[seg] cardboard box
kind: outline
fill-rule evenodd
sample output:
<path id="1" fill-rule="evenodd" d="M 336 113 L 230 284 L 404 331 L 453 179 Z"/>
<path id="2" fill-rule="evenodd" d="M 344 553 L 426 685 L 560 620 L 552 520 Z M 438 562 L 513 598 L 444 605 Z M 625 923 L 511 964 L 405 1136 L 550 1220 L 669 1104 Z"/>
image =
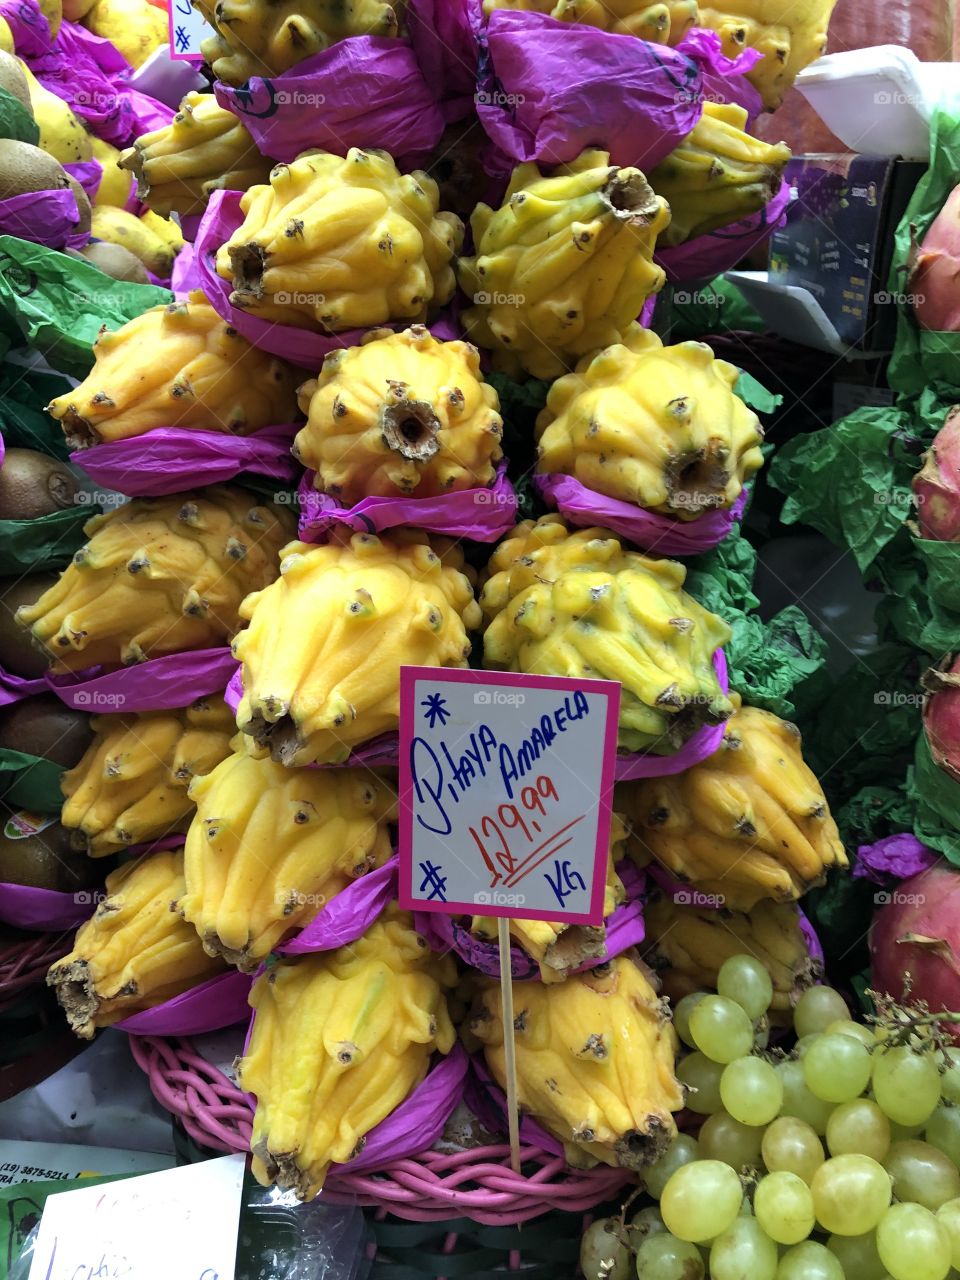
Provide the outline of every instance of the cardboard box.
<path id="1" fill-rule="evenodd" d="M 805 288 L 816 298 L 844 343 L 864 351 L 890 351 L 895 337 L 898 295 L 888 292 L 888 279 L 893 251 L 893 234 L 926 164 L 887 157 L 849 154 L 795 156 L 785 173 L 797 195 L 788 212 L 786 226 L 774 232 L 770 242 L 770 281 Z"/>

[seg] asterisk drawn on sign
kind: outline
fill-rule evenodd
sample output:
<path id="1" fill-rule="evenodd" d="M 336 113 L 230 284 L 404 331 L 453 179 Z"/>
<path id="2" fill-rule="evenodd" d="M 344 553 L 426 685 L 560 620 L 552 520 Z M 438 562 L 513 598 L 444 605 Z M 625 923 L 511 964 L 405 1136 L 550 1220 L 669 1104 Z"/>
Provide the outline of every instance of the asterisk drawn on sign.
<path id="1" fill-rule="evenodd" d="M 438 721 L 441 726 L 445 726 L 450 716 L 450 712 L 442 694 L 435 693 L 429 695 L 419 703 L 424 708 L 425 718 L 430 729 L 434 729 Z"/>

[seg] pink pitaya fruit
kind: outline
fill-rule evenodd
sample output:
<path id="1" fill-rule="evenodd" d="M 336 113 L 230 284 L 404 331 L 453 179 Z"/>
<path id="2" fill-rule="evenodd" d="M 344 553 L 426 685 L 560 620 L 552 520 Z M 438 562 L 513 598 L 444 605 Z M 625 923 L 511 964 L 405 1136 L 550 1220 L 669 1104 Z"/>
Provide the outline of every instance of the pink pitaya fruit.
<path id="1" fill-rule="evenodd" d="M 922 684 L 928 695 L 924 701 L 923 718 L 924 731 L 932 758 L 939 768 L 956 781 L 960 782 L 960 655 L 947 666 L 929 669 L 923 676 Z"/>
<path id="2" fill-rule="evenodd" d="M 960 185 L 953 191 L 929 228 L 919 249 L 915 245 L 911 253 L 911 271 L 908 288 L 918 324 L 926 330 L 960 332 Z"/>
<path id="3" fill-rule="evenodd" d="M 917 524 L 923 538 L 937 541 L 960 542 L 960 406 L 956 406 L 948 413 L 944 425 L 936 436 L 930 449 L 924 456 L 923 468 L 913 477 L 912 486 L 917 508 Z"/>

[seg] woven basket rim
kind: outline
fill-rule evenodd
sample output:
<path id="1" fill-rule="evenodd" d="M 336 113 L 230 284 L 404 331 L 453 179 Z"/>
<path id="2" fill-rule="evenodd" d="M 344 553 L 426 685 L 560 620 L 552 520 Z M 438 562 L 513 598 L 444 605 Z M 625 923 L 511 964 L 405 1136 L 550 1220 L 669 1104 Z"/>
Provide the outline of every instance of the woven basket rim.
<path id="1" fill-rule="evenodd" d="M 27 988 L 44 984 L 49 966 L 69 952 L 73 933 L 59 931 L 49 933 L 32 934 L 0 944 L 0 1005 L 7 1003 L 11 998 Z"/>

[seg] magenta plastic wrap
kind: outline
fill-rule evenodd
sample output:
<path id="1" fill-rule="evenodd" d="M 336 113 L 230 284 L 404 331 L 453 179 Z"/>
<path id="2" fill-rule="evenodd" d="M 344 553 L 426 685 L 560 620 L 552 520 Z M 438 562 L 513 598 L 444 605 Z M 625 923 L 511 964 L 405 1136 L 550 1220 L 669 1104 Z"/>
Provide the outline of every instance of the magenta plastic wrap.
<path id="1" fill-rule="evenodd" d="M 315 148 L 343 155 L 352 147 L 386 149 L 402 168 L 416 168 L 426 160 L 444 129 L 444 120 L 407 39 L 354 35 L 308 58 L 273 79 L 253 76 L 240 90 L 218 82 L 214 87 L 218 103 L 242 120 L 262 154 L 287 164 L 304 151 Z"/>
<path id="2" fill-rule="evenodd" d="M 178 301 L 183 299 L 193 290 L 202 287 L 197 267 L 194 245 L 188 240 L 175 258 L 172 271 L 170 286 Z"/>
<path id="3" fill-rule="evenodd" d="M 17 56 L 29 60 L 39 57 L 49 52 L 53 44 L 53 40 L 48 23 L 36 0 L 0 0 L 0 15 L 9 25 L 14 41 Z"/>
<path id="4" fill-rule="evenodd" d="M 103 169 L 99 161 L 95 159 L 64 164 L 62 168 L 82 186 L 89 200 L 93 202 L 102 179 Z"/>
<path id="5" fill-rule="evenodd" d="M 24 678 L 11 673 L 0 667 L 0 707 L 12 704 L 37 694 L 49 692 L 49 688 L 46 680 L 43 676 L 36 678 Z"/>
<path id="6" fill-rule="evenodd" d="M 778 194 L 764 209 L 749 217 L 675 247 L 665 249 L 655 254 L 655 261 L 666 271 L 668 282 L 680 283 L 710 279 L 734 267 L 754 248 L 765 241 L 786 219 L 786 211 L 792 199 L 790 184 L 783 180 Z"/>
<path id="7" fill-rule="evenodd" d="M 567 522 L 578 527 L 603 526 L 645 550 L 666 556 L 695 555 L 710 551 L 722 542 L 742 515 L 750 493 L 746 487 L 730 510 L 709 512 L 690 522 L 640 508 L 633 504 L 590 490 L 573 477 L 563 474 L 534 475 L 534 486 L 547 504 L 557 509 Z"/>
<path id="8" fill-rule="evenodd" d="M 750 123 L 764 110 L 761 96 L 745 77 L 762 57 L 761 51 L 746 47 L 735 59 L 730 59 L 722 52 L 722 43 L 718 33 L 701 28 L 694 28 L 686 34 L 676 47 L 678 51 L 692 58 L 700 67 L 703 85 L 703 99 L 709 101 L 734 103 L 746 108 Z"/>
<path id="9" fill-rule="evenodd" d="M 482 58 L 476 109 L 487 134 L 514 161 L 536 160 L 548 165 L 570 161 L 590 146 L 608 151 L 613 165 L 636 165 L 648 172 L 693 129 L 702 112 L 703 83 L 699 65 L 694 59 L 665 46 L 648 43 L 631 36 L 610 34 L 586 25 L 565 23 L 535 12 L 495 10 L 481 38 L 488 56 Z"/>
<path id="10" fill-rule="evenodd" d="M 724 724 L 713 726 L 704 726 L 689 739 L 680 750 L 670 755 L 661 756 L 650 753 L 618 753 L 615 768 L 616 781 L 675 775 L 682 772 L 705 759 L 719 749 L 724 733 Z M 725 694 L 729 689 L 727 663 L 722 649 L 717 649 L 713 657 L 713 664 L 721 687 Z"/>
<path id="11" fill-rule="evenodd" d="M 399 861 L 396 854 L 382 866 L 361 876 L 328 901 L 315 918 L 294 938 L 274 949 L 282 955 L 298 955 L 331 950 L 352 943 L 362 936 L 390 902 L 396 900 L 398 889 L 397 880 Z"/>
<path id="12" fill-rule="evenodd" d="M 175 654 L 151 659 L 143 663 L 104 673 L 100 667 L 65 675 L 48 675 L 48 687 L 68 706 L 92 713 L 119 712 L 142 712 L 183 708 L 196 699 L 223 690 L 237 664 L 229 648 L 224 647 Z"/>
<path id="13" fill-rule="evenodd" d="M 80 219 L 76 198 L 73 191 L 65 189 L 27 193 L 0 200 L 0 234 L 9 235 L 56 249 L 83 247 L 90 239 L 89 232 L 78 233 L 76 229 Z"/>
<path id="14" fill-rule="evenodd" d="M 470 1056 L 470 1069 L 464 1084 L 464 1103 L 490 1132 L 505 1135 L 508 1129 L 506 1096 L 489 1072 L 481 1052 Z M 555 1155 L 563 1155 L 563 1146 L 559 1139 L 548 1133 L 529 1115 L 521 1115 L 519 1129 L 520 1141 Z"/>
<path id="15" fill-rule="evenodd" d="M 408 0 L 406 18 L 411 43 L 427 84 L 437 99 L 446 122 L 458 121 L 474 112 L 479 54 L 478 32 L 482 24 L 481 0 Z"/>
<path id="16" fill-rule="evenodd" d="M 313 471 L 302 477 L 298 494 L 300 539 L 320 542 L 332 528 L 339 524 L 345 524 L 357 532 L 377 533 L 400 526 L 411 526 L 431 532 L 486 542 L 495 542 L 516 524 L 517 498 L 506 473 L 506 461 L 499 465 L 494 483 L 491 487 L 471 489 L 427 498 L 367 497 L 350 509 L 342 508 L 332 496 L 316 492 L 312 485 Z"/>
<path id="17" fill-rule="evenodd" d="M 812 923 L 802 909 L 798 908 L 798 916 L 799 926 L 805 940 L 808 953 L 812 959 L 822 966 L 825 959 L 822 945 Z"/>
<path id="18" fill-rule="evenodd" d="M 887 885 L 892 879 L 905 880 L 932 867 L 938 860 L 937 855 L 912 834 L 904 833 L 887 837 L 871 845 L 858 846 L 857 860 L 852 873 L 854 878 L 865 878 L 879 885 Z"/>
<path id="19" fill-rule="evenodd" d="M 432 950 L 443 953 L 453 950 L 470 966 L 490 977 L 499 978 L 500 972 L 498 944 L 485 942 L 472 935 L 468 926 L 455 917 L 444 913 L 416 911 L 414 915 L 414 928 L 428 940 Z M 616 869 L 628 893 L 628 900 L 614 911 L 606 922 L 606 947 L 603 955 L 587 960 L 573 972 L 580 972 L 594 968 L 644 939 L 643 899 L 646 877 L 633 863 L 623 862 Z M 511 975 L 514 980 L 540 980 L 539 965 L 517 944 L 512 942 L 510 950 Z"/>
<path id="20" fill-rule="evenodd" d="M 74 893 L 59 892 L 9 883 L 0 883 L 0 922 L 26 930 L 55 931 L 75 928 L 92 914 L 100 894 L 95 891 L 85 891 Z"/>
<path id="21" fill-rule="evenodd" d="M 219 1030 L 246 1020 L 251 1016 L 247 998 L 253 982 L 252 976 L 234 971 L 217 976 L 174 998 L 150 1009 L 138 1012 L 114 1024 L 116 1029 L 139 1035 L 188 1036 Z"/>
<path id="22" fill-rule="evenodd" d="M 299 427 L 291 425 L 267 427 L 249 436 L 242 437 L 220 432 L 200 431 L 171 427 L 157 428 L 143 435 L 97 445 L 71 453 L 70 461 L 81 467 L 98 484 L 131 497 L 163 496 L 183 491 L 184 474 L 189 475 L 191 485 L 212 485 L 231 479 L 248 470 L 275 480 L 285 487 L 295 482 L 300 468 L 289 449 Z"/>

